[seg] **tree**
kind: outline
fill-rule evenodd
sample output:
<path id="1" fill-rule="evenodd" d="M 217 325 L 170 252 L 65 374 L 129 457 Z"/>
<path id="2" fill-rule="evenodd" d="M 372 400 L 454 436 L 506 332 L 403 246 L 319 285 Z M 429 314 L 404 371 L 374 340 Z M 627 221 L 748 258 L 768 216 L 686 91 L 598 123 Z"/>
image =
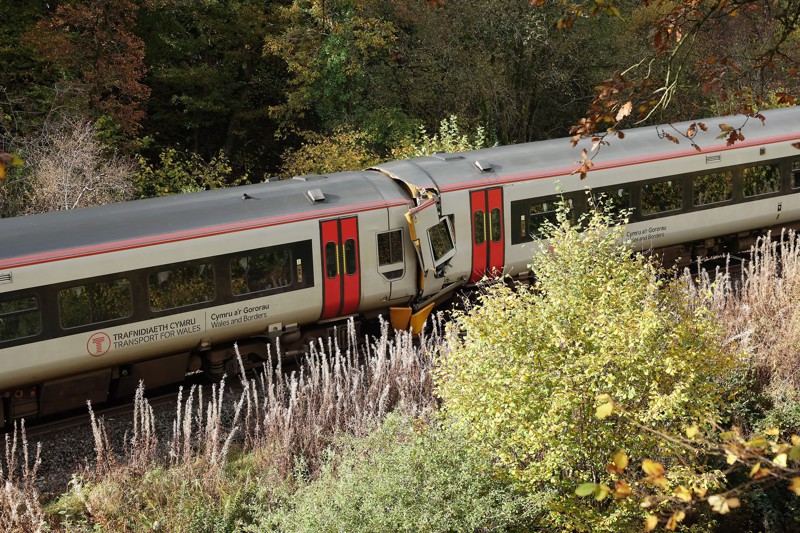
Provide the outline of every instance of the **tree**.
<path id="1" fill-rule="evenodd" d="M 632 254 L 623 241 L 624 229 L 605 215 L 596 213 L 574 226 L 562 208 L 558 224 L 547 229 L 548 240 L 533 257 L 532 270 L 537 281 L 533 286 L 489 285 L 477 305 L 456 320 L 464 340 L 454 339 L 454 347 L 440 364 L 437 387 L 451 422 L 470 431 L 471 439 L 509 475 L 535 494 L 553 530 L 582 531 L 590 523 L 592 531 L 624 531 L 640 528 L 644 514 L 634 502 L 624 500 L 615 506 L 599 500 L 590 505 L 579 503 L 573 493 L 578 482 L 599 483 L 606 475 L 604 468 L 618 450 L 625 450 L 632 460 L 657 459 L 676 473 L 671 482 L 683 482 L 682 474 L 689 472 L 694 482 L 713 488 L 720 477 L 697 456 L 668 440 L 639 430 L 643 424 L 678 433 L 693 421 L 715 419 L 722 405 L 725 386 L 720 377 L 732 366 L 732 358 L 719 325 L 711 317 L 707 309 L 690 307 L 641 254 Z M 622 416 L 601 419 L 595 416 L 598 408 L 606 409 L 612 398 Z"/>
<path id="2" fill-rule="evenodd" d="M 24 156 L 25 166 L 17 173 L 14 179 L 3 184 L 3 216 L 9 216 L 79 208 L 130 199 L 133 191 L 133 163 L 115 154 L 109 154 L 97 139 L 97 128 L 91 121 L 78 117 L 65 116 L 47 123 L 38 136 L 28 137 L 19 140 L 19 153 Z"/>
<path id="3" fill-rule="evenodd" d="M 771 103 L 794 103 L 800 92 L 797 75 L 800 58 L 800 3 L 793 0 L 646 0 L 640 3 L 623 0 L 585 0 L 571 3 L 563 0 L 564 10 L 558 25 L 568 29 L 585 15 L 609 14 L 614 17 L 648 20 L 647 45 L 639 49 L 640 55 L 619 69 L 597 87 L 595 96 L 584 117 L 573 129 L 576 141 L 582 137 L 592 137 L 601 142 L 629 125 L 672 121 L 676 115 L 686 119 L 686 102 L 694 106 L 692 115 L 700 118 L 709 113 L 740 113 L 747 117 L 760 118 L 758 111 Z M 740 128 L 721 132 L 731 144 L 741 139 Z M 665 138 L 678 142 L 680 135 L 691 139 L 692 131 Z M 545 3 L 540 0 L 531 3 L 538 7 Z"/>
<path id="4" fill-rule="evenodd" d="M 139 158 L 139 171 L 135 174 L 136 198 L 145 198 L 163 196 L 201 191 L 227 187 L 241 184 L 247 180 L 247 175 L 236 177 L 225 154 L 221 151 L 207 161 L 198 154 L 193 152 L 185 153 L 170 148 L 161 152 L 159 156 L 159 163 L 155 165 L 148 163 L 143 157 Z"/>
<path id="5" fill-rule="evenodd" d="M 282 176 L 289 177 L 310 174 L 323 174 L 348 170 L 361 170 L 378 162 L 380 158 L 377 154 L 369 149 L 369 138 L 365 133 L 353 131 L 343 128 L 338 128 L 330 135 L 322 135 L 310 133 L 306 134 L 308 140 L 298 149 L 288 151 L 284 156 L 284 165 L 282 169 Z"/>
<path id="6" fill-rule="evenodd" d="M 143 80 L 153 89 L 148 104 L 148 116 L 144 126 L 154 141 L 146 155 L 155 162 L 161 151 L 171 148 L 192 151 L 208 161 L 222 150 L 235 172 L 261 176 L 277 168 L 282 146 L 277 146 L 274 137 L 276 125 L 268 116 L 269 107 L 278 103 L 285 88 L 285 75 L 279 62 L 263 56 L 262 49 L 266 38 L 277 29 L 271 16 L 273 5 L 255 0 L 232 0 L 224 2 L 187 2 L 180 0 L 164 0 L 149 5 L 140 13 L 138 29 L 147 49 L 145 60 L 149 71 Z"/>
<path id="7" fill-rule="evenodd" d="M 327 132 L 344 125 L 363 130 L 370 112 L 377 107 L 370 104 L 369 93 L 376 90 L 377 86 L 388 82 L 385 76 L 372 76 L 380 67 L 392 64 L 390 53 L 396 30 L 392 23 L 383 19 L 370 10 L 378 3 L 369 0 L 295 1 L 290 4 L 278 7 L 275 14 L 283 25 L 284 31 L 267 39 L 264 50 L 266 54 L 280 59 L 285 63 L 291 90 L 287 91 L 285 102 L 273 108 L 273 114 L 289 132 L 303 124 L 320 124 Z"/>
<path id="8" fill-rule="evenodd" d="M 397 158 L 412 158 L 428 156 L 438 152 L 446 152 L 450 153 L 481 149 L 489 146 L 484 128 L 478 126 L 473 134 L 464 133 L 458 123 L 458 117 L 452 115 L 448 118 L 444 119 L 440 122 L 438 131 L 432 135 L 428 134 L 424 127 L 420 127 L 415 138 L 407 139 L 403 144 L 392 151 L 392 157 Z"/>
<path id="9" fill-rule="evenodd" d="M 58 5 L 50 16 L 39 21 L 23 40 L 36 48 L 40 56 L 57 68 L 64 79 L 76 84 L 84 90 L 88 96 L 90 109 L 96 119 L 103 115 L 110 116 L 126 133 L 131 134 L 138 130 L 145 115 L 143 105 L 150 93 L 150 89 L 141 82 L 145 73 L 143 41 L 135 34 L 138 5 L 134 0 L 72 0 Z"/>

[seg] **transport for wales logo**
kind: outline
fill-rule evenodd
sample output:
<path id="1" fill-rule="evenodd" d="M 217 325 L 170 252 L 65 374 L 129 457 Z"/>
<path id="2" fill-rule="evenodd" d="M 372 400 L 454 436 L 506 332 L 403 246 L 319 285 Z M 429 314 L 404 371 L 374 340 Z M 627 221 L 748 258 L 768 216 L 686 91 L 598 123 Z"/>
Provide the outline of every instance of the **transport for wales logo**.
<path id="1" fill-rule="evenodd" d="M 108 334 L 101 332 L 97 332 L 90 337 L 87 343 L 87 350 L 89 354 L 95 357 L 101 356 L 108 352 L 111 346 L 111 340 Z"/>

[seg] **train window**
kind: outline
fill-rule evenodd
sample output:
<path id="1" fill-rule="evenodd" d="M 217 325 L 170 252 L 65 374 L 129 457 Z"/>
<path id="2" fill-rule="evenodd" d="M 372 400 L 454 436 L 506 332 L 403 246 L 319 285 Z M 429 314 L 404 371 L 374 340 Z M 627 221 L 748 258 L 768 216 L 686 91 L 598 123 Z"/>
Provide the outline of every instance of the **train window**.
<path id="1" fill-rule="evenodd" d="M 379 266 L 389 265 L 403 262 L 402 230 L 394 230 L 388 232 L 377 234 L 378 244 L 378 252 Z"/>
<path id="2" fill-rule="evenodd" d="M 339 268 L 338 249 L 335 242 L 328 242 L 325 247 L 326 265 L 326 273 L 328 278 L 335 278 L 339 273 Z"/>
<path id="3" fill-rule="evenodd" d="M 547 220 L 551 223 L 556 223 L 557 218 L 556 214 L 557 210 L 557 204 L 554 199 L 553 201 L 531 203 L 529 209 L 530 216 L 529 219 L 529 235 L 533 238 L 538 238 L 543 235 L 542 226 Z"/>
<path id="4" fill-rule="evenodd" d="M 800 188 L 800 161 L 794 161 L 792 164 L 792 188 Z"/>
<path id="5" fill-rule="evenodd" d="M 731 200 L 733 196 L 733 192 L 732 171 L 713 173 L 694 177 L 692 181 L 693 189 L 693 200 L 694 206 L 700 206 L 723 202 Z"/>
<path id="6" fill-rule="evenodd" d="M 29 337 L 37 335 L 41 330 L 41 320 L 38 305 L 38 301 L 36 297 L 32 295 L 24 296 L 0 301 L 0 342 L 7 341 Z"/>
<path id="7" fill-rule="evenodd" d="M 133 311 L 130 282 L 126 279 L 117 279 L 70 287 L 59 291 L 58 297 L 61 327 L 66 329 L 130 317 Z"/>
<path id="8" fill-rule="evenodd" d="M 603 210 L 603 212 L 612 217 L 615 222 L 620 222 L 630 215 L 631 203 L 630 189 L 623 187 L 609 189 L 601 190 L 594 201 L 596 206 Z"/>
<path id="9" fill-rule="evenodd" d="M 378 242 L 378 271 L 387 280 L 395 280 L 403 277 L 404 273 L 402 232 L 400 229 L 377 234 Z"/>
<path id="10" fill-rule="evenodd" d="M 670 179 L 643 185 L 641 191 L 641 206 L 642 214 L 649 215 L 678 210 L 682 208 L 683 202 L 683 182 L 676 179 Z"/>
<path id="11" fill-rule="evenodd" d="M 282 250 L 263 250 L 235 257 L 230 261 L 231 277 L 231 286 L 234 296 L 268 290 L 273 290 L 289 286 L 292 282 L 292 264 L 289 249 Z"/>
<path id="12" fill-rule="evenodd" d="M 502 233 L 500 212 L 500 208 L 496 208 L 491 211 L 490 216 L 490 237 L 492 242 L 499 242 L 501 239 Z"/>
<path id="13" fill-rule="evenodd" d="M 357 268 L 357 257 L 355 239 L 346 239 L 344 246 L 344 270 L 347 275 L 355 275 Z"/>
<path id="14" fill-rule="evenodd" d="M 202 264 L 198 265 L 189 265 L 151 273 L 148 277 L 148 289 L 151 311 L 160 311 L 182 307 L 198 303 L 212 301 L 215 297 L 214 271 L 212 264 Z"/>
<path id="15" fill-rule="evenodd" d="M 485 241 L 486 237 L 485 224 L 485 215 L 483 211 L 478 210 L 474 213 L 473 218 L 473 229 L 474 245 L 482 245 Z"/>
<path id="16" fill-rule="evenodd" d="M 781 177 L 779 168 L 774 165 L 766 165 L 745 168 L 743 172 L 743 184 L 744 196 L 749 197 L 777 192 L 781 190 Z"/>
<path id="17" fill-rule="evenodd" d="M 450 226 L 446 217 L 442 217 L 438 224 L 427 229 L 428 237 L 431 244 L 434 260 L 438 267 L 439 262 L 448 259 L 446 256 L 451 255 L 455 248 L 455 245 L 452 236 L 452 231 Z"/>

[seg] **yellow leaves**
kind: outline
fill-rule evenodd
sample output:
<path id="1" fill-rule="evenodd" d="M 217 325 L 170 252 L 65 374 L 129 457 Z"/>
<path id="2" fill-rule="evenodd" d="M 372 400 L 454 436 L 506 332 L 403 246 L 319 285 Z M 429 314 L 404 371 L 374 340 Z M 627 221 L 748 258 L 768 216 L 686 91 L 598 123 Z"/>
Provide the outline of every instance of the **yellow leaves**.
<path id="1" fill-rule="evenodd" d="M 575 490 L 575 494 L 580 497 L 585 497 L 590 495 L 594 496 L 595 500 L 601 501 L 607 497 L 612 492 L 611 488 L 604 484 L 587 482 L 579 485 Z"/>
<path id="2" fill-rule="evenodd" d="M 793 492 L 798 496 L 800 496 L 800 477 L 794 477 L 790 480 L 790 484 L 789 489 Z"/>
<path id="3" fill-rule="evenodd" d="M 685 433 L 687 437 L 687 438 L 692 439 L 699 434 L 700 431 L 698 426 L 696 424 L 686 428 Z"/>
<path id="4" fill-rule="evenodd" d="M 597 407 L 596 412 L 596 417 L 600 419 L 604 419 L 611 415 L 613 411 L 613 405 L 610 401 Z"/>
<path id="5" fill-rule="evenodd" d="M 596 409 L 595 416 L 599 419 L 604 419 L 611 415 L 614 409 L 614 406 L 610 396 L 606 394 L 604 394 L 597 397 L 597 401 L 599 404 Z"/>
<path id="6" fill-rule="evenodd" d="M 773 459 L 773 463 L 778 466 L 783 468 L 787 468 L 787 463 L 788 455 L 785 453 L 780 453 Z"/>
<path id="7" fill-rule="evenodd" d="M 790 448 L 789 457 L 790 460 L 797 460 L 800 456 L 800 445 L 795 445 Z"/>
<path id="8" fill-rule="evenodd" d="M 674 493 L 675 497 L 684 502 L 688 503 L 692 501 L 692 495 L 691 491 L 684 486 L 680 485 L 675 489 Z"/>
<path id="9" fill-rule="evenodd" d="M 685 512 L 681 510 L 677 511 L 670 517 L 665 526 L 665 530 L 666 529 L 670 531 L 674 531 L 679 523 L 685 519 Z"/>
<path id="10" fill-rule="evenodd" d="M 619 450 L 614 456 L 611 464 L 606 467 L 606 471 L 611 474 L 622 475 L 629 464 L 629 460 L 627 455 L 624 450 Z"/>
<path id="11" fill-rule="evenodd" d="M 642 469 L 648 477 L 643 481 L 659 487 L 664 490 L 668 488 L 669 484 L 665 476 L 664 477 L 665 470 L 662 464 L 649 459 L 645 459 L 642 464 Z"/>
<path id="12" fill-rule="evenodd" d="M 729 449 L 726 449 L 726 461 L 728 465 L 732 465 L 738 460 L 738 456 Z"/>
<path id="13" fill-rule="evenodd" d="M 751 440 L 746 442 L 745 445 L 750 448 L 765 449 L 769 447 L 769 442 L 765 436 L 760 435 Z"/>
<path id="14" fill-rule="evenodd" d="M 751 469 L 749 475 L 752 479 L 756 480 L 765 477 L 771 473 L 771 469 L 763 467 L 760 462 L 754 465 Z"/>
<path id="15" fill-rule="evenodd" d="M 0 180 L 4 180 L 7 175 L 7 169 L 12 166 L 21 166 L 25 163 L 18 157 L 4 152 L 0 152 Z"/>
<path id="16" fill-rule="evenodd" d="M 619 499 L 626 498 L 632 495 L 632 489 L 630 485 L 624 480 L 619 480 L 615 482 L 614 492 L 613 493 L 614 497 Z"/>
<path id="17" fill-rule="evenodd" d="M 740 500 L 734 497 L 730 498 L 727 498 L 723 495 L 712 495 L 707 500 L 713 511 L 722 514 L 727 514 L 732 509 L 737 509 L 740 505 Z"/>
<path id="18" fill-rule="evenodd" d="M 657 516 L 653 515 L 648 515 L 645 519 L 645 532 L 649 532 L 654 530 L 657 526 L 659 521 Z"/>
<path id="19" fill-rule="evenodd" d="M 650 476 L 663 476 L 665 472 L 663 465 L 657 462 L 653 461 L 649 459 L 644 459 L 642 463 L 642 468 L 644 472 Z"/>

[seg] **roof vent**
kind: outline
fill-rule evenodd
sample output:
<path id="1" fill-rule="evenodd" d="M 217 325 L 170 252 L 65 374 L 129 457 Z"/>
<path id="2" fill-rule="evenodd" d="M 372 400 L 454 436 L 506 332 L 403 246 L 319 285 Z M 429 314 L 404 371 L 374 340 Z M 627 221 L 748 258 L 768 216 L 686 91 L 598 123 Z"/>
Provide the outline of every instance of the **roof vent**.
<path id="1" fill-rule="evenodd" d="M 484 161 L 478 160 L 477 159 L 474 163 L 477 168 L 480 172 L 488 172 L 493 170 L 493 168 L 491 164 Z"/>
<path id="2" fill-rule="evenodd" d="M 717 163 L 721 162 L 721 154 L 715 154 L 717 155 L 712 155 L 706 156 L 706 163 L 708 164 L 713 163 Z"/>
<path id="3" fill-rule="evenodd" d="M 307 182 L 321 180 L 326 178 L 326 176 L 313 174 L 311 175 L 299 176 L 295 176 L 291 178 L 294 180 Z"/>
<path id="4" fill-rule="evenodd" d="M 459 160 L 463 160 L 464 156 L 456 154 L 443 152 L 437 152 L 433 154 L 433 158 L 434 157 L 446 162 Z"/>
<path id="5" fill-rule="evenodd" d="M 0 272 L 0 284 L 8 284 L 12 283 L 12 274 L 9 270 L 8 272 Z"/>
<path id="6" fill-rule="evenodd" d="M 309 201 L 313 204 L 323 202 L 326 200 L 325 196 L 321 189 L 311 189 L 306 191 L 305 195 Z"/>

